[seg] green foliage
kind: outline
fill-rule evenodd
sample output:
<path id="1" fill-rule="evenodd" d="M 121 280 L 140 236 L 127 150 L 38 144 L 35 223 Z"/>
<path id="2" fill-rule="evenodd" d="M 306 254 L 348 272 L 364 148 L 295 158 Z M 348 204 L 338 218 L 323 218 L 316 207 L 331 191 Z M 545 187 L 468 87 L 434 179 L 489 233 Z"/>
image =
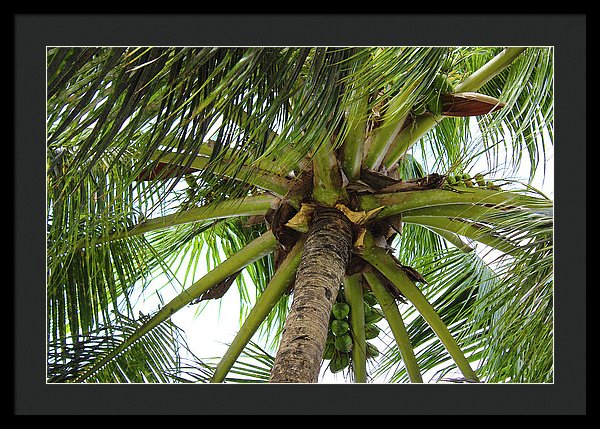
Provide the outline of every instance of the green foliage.
<path id="1" fill-rule="evenodd" d="M 47 325 L 49 348 L 49 382 L 74 381 L 90 362 L 101 357 L 139 327 L 132 302 L 157 276 L 179 289 L 215 267 L 272 227 L 262 220 L 237 217 L 209 219 L 128 236 L 128 232 L 145 221 L 236 198 L 286 193 L 311 163 L 312 157 L 324 141 L 342 152 L 348 134 L 363 144 L 386 130 L 371 158 L 378 159 L 395 144 L 394 131 L 409 134 L 417 129 L 419 116 L 439 115 L 439 94 L 453 91 L 504 50 L 499 47 L 362 47 L 358 48 L 222 47 L 49 47 L 47 53 Z M 482 216 L 479 211 L 406 213 L 413 218 L 389 241 L 399 261 L 414 267 L 428 279 L 424 292 L 471 359 L 480 361 L 479 373 L 490 382 L 550 382 L 553 375 L 552 332 L 552 219 L 546 208 L 526 207 L 505 207 Z M 411 180 L 435 172 L 446 175 L 451 192 L 505 189 L 520 193 L 498 168 L 517 170 L 526 156 L 532 178 L 553 141 L 553 48 L 528 48 L 477 90 L 507 103 L 500 111 L 474 118 L 444 118 L 411 144 L 387 173 Z M 177 353 L 185 342 L 170 322 L 164 322 L 93 375 L 97 382 L 206 382 L 212 370 L 193 356 L 188 362 Z M 449 373 L 452 361 L 422 319 L 407 307 L 408 329 L 423 370 L 441 368 L 439 376 Z M 240 296 L 240 319 L 244 319 L 277 268 L 277 255 L 269 255 L 249 265 L 235 280 Z M 231 382 L 267 381 L 272 358 L 252 342 L 244 366 L 234 366 Z M 367 355 L 379 365 L 375 374 L 388 374 L 392 382 L 408 379 L 395 347 L 379 352 L 367 342 Z M 276 346 L 287 313 L 289 296 L 285 295 L 261 326 L 261 339 Z M 370 294 L 365 292 L 365 335 L 371 340 L 384 333 L 381 310 Z M 332 373 L 352 366 L 351 355 L 331 341 L 324 357 L 330 360 Z M 476 239 L 502 251 L 497 258 L 465 252 Z M 353 334 L 346 307 L 335 304 L 332 318 L 349 324 L 348 334 L 339 327 L 339 338 Z M 479 233 L 462 236 L 439 222 L 449 220 Z M 485 158 L 487 172 L 473 164 Z"/>
<path id="2" fill-rule="evenodd" d="M 92 375 L 87 381 L 101 383 L 142 383 L 146 382 L 165 383 L 179 382 L 183 376 L 182 363 L 206 375 L 208 371 L 207 365 L 193 356 L 183 338 L 183 333 L 172 322 L 166 322 L 131 346 Z M 57 340 L 48 343 L 48 383 L 64 383 L 74 381 L 83 373 L 89 365 L 109 352 L 125 338 L 136 330 L 149 316 L 142 316 L 137 321 L 121 314 L 112 319 L 109 324 L 103 325 L 72 342 L 60 344 Z"/>

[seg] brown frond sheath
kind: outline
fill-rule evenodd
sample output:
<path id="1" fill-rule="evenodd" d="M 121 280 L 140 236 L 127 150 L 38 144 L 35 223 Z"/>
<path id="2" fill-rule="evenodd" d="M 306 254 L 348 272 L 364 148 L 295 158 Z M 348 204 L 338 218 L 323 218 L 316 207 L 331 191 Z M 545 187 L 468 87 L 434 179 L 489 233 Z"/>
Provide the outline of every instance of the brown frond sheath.
<path id="1" fill-rule="evenodd" d="M 249 217 L 243 222 L 243 226 L 248 227 L 260 224 L 265 223 L 265 215 L 253 215 Z"/>
<path id="2" fill-rule="evenodd" d="M 240 270 L 218 283 L 203 294 L 199 297 L 193 300 L 189 305 L 193 305 L 205 300 L 212 299 L 218 299 L 224 296 L 224 294 L 228 291 L 230 287 L 242 271 Z"/>
<path id="3" fill-rule="evenodd" d="M 362 167 L 361 172 L 361 181 L 350 184 L 347 188 L 357 193 L 381 193 L 404 192 L 419 190 L 442 188 L 446 177 L 435 173 L 419 178 L 403 180 L 399 178 L 394 178 L 379 172 Z"/>
<path id="4" fill-rule="evenodd" d="M 505 106 L 505 103 L 501 102 L 497 98 L 474 92 L 464 92 L 460 93 L 442 93 L 440 97 L 442 105 L 442 115 L 452 117 L 463 117 L 484 115 L 498 110 Z"/>
<path id="5" fill-rule="evenodd" d="M 273 255 L 274 268 L 276 271 L 297 242 L 301 236 L 300 232 L 291 228 L 286 225 L 299 211 L 284 200 L 279 200 L 277 206 L 270 208 L 264 218 L 278 241 L 278 246 Z M 293 282 L 285 293 L 291 294 L 293 290 Z"/>
<path id="6" fill-rule="evenodd" d="M 382 284 L 394 299 L 395 300 L 400 302 L 406 305 L 407 301 L 406 298 L 400 291 L 390 280 L 375 269 L 371 268 L 370 272 L 374 273 L 381 282 Z M 368 290 L 372 290 L 368 282 L 366 282 Z"/>
<path id="7" fill-rule="evenodd" d="M 299 212 L 295 208 L 285 201 L 281 200 L 279 205 L 275 209 L 271 209 L 267 212 L 266 219 L 280 246 L 287 251 L 291 250 L 300 237 L 301 234 L 297 231 L 285 225 Z"/>

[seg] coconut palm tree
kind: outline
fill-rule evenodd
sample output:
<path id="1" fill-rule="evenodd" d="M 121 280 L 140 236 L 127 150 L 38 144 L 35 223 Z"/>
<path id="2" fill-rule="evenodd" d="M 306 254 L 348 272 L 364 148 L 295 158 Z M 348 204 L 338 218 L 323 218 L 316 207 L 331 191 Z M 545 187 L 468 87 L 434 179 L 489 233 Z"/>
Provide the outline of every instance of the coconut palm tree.
<path id="1" fill-rule="evenodd" d="M 454 382 L 551 382 L 553 378 L 553 202 L 525 180 L 512 180 L 518 168 L 527 167 L 532 179 L 553 139 L 553 49 L 544 47 L 249 47 L 55 47 L 47 50 L 47 318 L 48 382 L 228 382 L 314 383 L 322 370 L 345 374 L 352 382 L 365 383 L 380 375 L 390 382 L 422 382 L 427 370 Z M 243 293 L 240 329 L 223 356 L 212 362 L 186 352 L 185 337 L 170 317 L 184 307 L 222 298 L 235 282 Z M 160 272 L 174 281 L 179 272 L 194 280 L 153 314 L 136 314 L 134 298 Z M 208 272 L 195 277 L 202 252 L 207 256 Z M 254 342 L 259 334 L 268 340 L 270 351 Z"/>

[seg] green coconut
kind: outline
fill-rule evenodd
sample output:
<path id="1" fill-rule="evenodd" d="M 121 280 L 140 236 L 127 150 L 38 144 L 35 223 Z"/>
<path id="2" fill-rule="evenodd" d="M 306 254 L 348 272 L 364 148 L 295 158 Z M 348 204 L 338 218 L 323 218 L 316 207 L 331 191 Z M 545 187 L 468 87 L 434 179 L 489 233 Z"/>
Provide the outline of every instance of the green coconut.
<path id="1" fill-rule="evenodd" d="M 323 355 L 323 359 L 325 360 L 329 360 L 333 358 L 335 350 L 335 347 L 333 342 L 329 343 L 326 343 Z"/>
<path id="2" fill-rule="evenodd" d="M 352 338 L 349 334 L 347 334 L 336 337 L 334 344 L 336 349 L 341 352 L 347 352 L 351 351 L 353 343 Z"/>
<path id="3" fill-rule="evenodd" d="M 380 308 L 376 307 L 372 307 L 369 316 L 365 316 L 365 323 L 368 324 L 373 324 L 378 322 L 384 318 L 384 314 Z"/>
<path id="4" fill-rule="evenodd" d="M 347 317 L 350 311 L 350 308 L 348 304 L 343 302 L 338 302 L 333 305 L 332 310 L 333 315 L 336 319 L 341 320 Z"/>
<path id="5" fill-rule="evenodd" d="M 336 353 L 332 359 L 329 367 L 332 373 L 336 373 L 341 371 L 349 366 L 350 360 L 349 355 L 345 353 Z"/>
<path id="6" fill-rule="evenodd" d="M 478 185 L 479 186 L 484 187 L 486 186 L 486 182 L 484 177 L 481 173 L 477 173 L 474 177 Z"/>
<path id="7" fill-rule="evenodd" d="M 376 338 L 380 333 L 381 332 L 379 328 L 376 325 L 372 324 L 369 324 L 365 325 L 365 337 L 367 340 Z"/>
<path id="8" fill-rule="evenodd" d="M 378 356 L 379 356 L 380 353 L 376 346 L 368 342 L 366 344 L 366 357 L 369 358 L 374 358 Z"/>
<path id="9" fill-rule="evenodd" d="M 364 315 L 365 317 L 369 316 L 372 312 L 372 307 L 366 302 L 364 302 Z"/>
<path id="10" fill-rule="evenodd" d="M 373 292 L 366 292 L 363 296 L 364 301 L 369 305 L 372 306 L 376 305 L 378 302 Z"/>
<path id="11" fill-rule="evenodd" d="M 349 329 L 349 324 L 347 321 L 343 320 L 334 320 L 331 325 L 331 332 L 336 336 L 341 336 L 347 333 Z"/>
<path id="12" fill-rule="evenodd" d="M 472 179 L 469 175 L 465 173 L 466 174 L 462 174 L 462 181 L 466 187 L 473 187 L 473 183 Z"/>

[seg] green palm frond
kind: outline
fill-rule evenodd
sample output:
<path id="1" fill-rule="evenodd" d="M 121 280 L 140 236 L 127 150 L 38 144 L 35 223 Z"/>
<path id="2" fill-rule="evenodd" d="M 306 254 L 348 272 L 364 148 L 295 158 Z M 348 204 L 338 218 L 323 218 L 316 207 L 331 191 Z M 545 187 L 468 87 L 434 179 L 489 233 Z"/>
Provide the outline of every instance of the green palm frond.
<path id="1" fill-rule="evenodd" d="M 169 255 L 166 264 L 171 267 L 173 276 L 179 279 L 182 285 L 186 285 L 208 271 L 216 267 L 266 231 L 265 223 L 249 226 L 244 224 L 244 219 L 235 218 L 220 221 L 203 223 L 153 232 L 148 238 L 160 253 Z M 235 281 L 240 299 L 239 315 L 240 323 L 244 320 L 251 308 L 267 286 L 274 272 L 274 262 L 273 255 L 269 254 L 249 265 L 236 276 Z M 277 342 L 277 335 L 273 336 L 273 332 L 280 332 L 287 314 L 288 296 L 284 296 L 276 305 L 274 311 L 269 314 L 264 324 L 260 325 L 259 334 L 272 336 L 271 341 Z M 199 317 L 205 307 L 204 303 L 199 303 L 196 313 Z"/>
<path id="2" fill-rule="evenodd" d="M 274 363 L 274 356 L 272 355 L 256 342 L 250 341 L 247 346 L 243 349 L 239 359 L 235 363 L 229 371 L 229 375 L 225 377 L 224 382 L 227 383 L 268 383 L 270 377 L 270 373 Z"/>
<path id="3" fill-rule="evenodd" d="M 467 118 L 445 118 L 437 123 L 420 141 L 419 151 L 423 157 L 434 160 L 435 164 L 432 168 L 437 171 L 469 171 L 469 167 L 474 159 L 485 156 L 488 164 L 487 169 L 492 172 L 502 168 L 514 173 L 522 164 L 522 154 L 527 153 L 531 178 L 534 175 L 537 167 L 544 156 L 545 150 L 553 141 L 553 48 L 531 48 L 524 51 L 509 68 L 505 69 L 481 86 L 476 92 L 494 97 L 506 103 L 505 107 L 491 114 Z M 455 53 L 456 59 L 447 75 L 455 80 L 454 85 L 460 86 L 462 81 L 501 51 L 496 48 L 472 52 L 463 57 Z"/>
<path id="4" fill-rule="evenodd" d="M 48 333 L 51 338 L 63 338 L 67 335 L 75 337 L 90 330 L 109 319 L 108 312 L 111 310 L 132 312 L 132 307 L 129 298 L 133 285 L 139 282 L 143 285 L 149 281 L 148 272 L 152 265 L 161 263 L 160 257 L 154 254 L 151 247 L 144 238 L 139 238 L 123 243 L 111 243 L 94 250 L 92 257 L 83 251 L 76 252 L 60 261 L 52 261 L 52 268 L 48 267 L 48 289 L 47 293 L 48 323 Z"/>
<path id="5" fill-rule="evenodd" d="M 148 239 L 159 253 L 168 255 L 165 263 L 171 267 L 174 276 L 180 279 L 181 285 L 186 285 L 193 281 L 206 272 L 211 270 L 236 253 L 267 230 L 264 223 L 253 225 L 246 225 L 244 218 L 233 218 L 214 221 L 202 222 L 153 232 L 148 234 Z M 240 321 L 244 318 L 255 300 L 262 292 L 268 283 L 274 271 L 272 255 L 268 255 L 248 265 L 235 279 L 240 297 Z M 198 306 L 198 314 L 202 310 L 204 306 Z M 283 316 L 279 311 L 279 319 Z M 268 325 L 262 329 L 269 329 Z"/>
<path id="6" fill-rule="evenodd" d="M 456 249 L 449 249 L 413 260 L 412 265 L 428 280 L 423 292 L 432 299 L 432 303 L 465 352 L 469 353 L 472 359 L 479 362 L 478 374 L 488 382 L 519 382 L 524 380 L 544 382 L 552 381 L 553 350 L 553 269 L 552 218 L 542 213 L 517 210 L 508 210 L 487 215 L 486 221 L 493 222 L 495 231 L 513 241 L 520 251 L 518 259 L 484 249 L 476 253 L 464 253 Z M 423 319 L 415 315 L 409 307 L 402 315 L 412 320 L 407 329 L 417 351 L 417 360 L 424 371 L 436 369 L 435 379 L 442 377 L 452 370 L 453 364 L 441 344 L 432 341 L 435 336 Z M 391 381 L 406 380 L 407 375 L 399 364 L 398 351 L 388 351 L 379 372 L 392 371 Z"/>
<path id="7" fill-rule="evenodd" d="M 413 260 L 425 255 L 436 253 L 444 248 L 445 244 L 444 240 L 440 239 L 440 236 L 430 230 L 419 225 L 409 224 L 403 224 L 401 232 L 397 234 L 391 245 L 397 252 L 398 259 L 407 265 L 411 265 Z M 399 161 L 398 174 L 403 180 L 423 177 L 428 174 L 427 168 L 409 153 Z"/>
<path id="8" fill-rule="evenodd" d="M 169 383 L 178 382 L 181 375 L 182 356 L 189 352 L 181 330 L 171 322 L 166 322 L 111 360 L 86 381 L 94 383 Z M 109 324 L 101 326 L 72 342 L 64 343 L 53 341 L 48 344 L 48 383 L 66 383 L 74 381 L 86 368 L 109 352 L 123 339 L 140 327 L 147 315 L 137 320 L 119 314 Z"/>
<path id="9" fill-rule="evenodd" d="M 273 232 L 262 216 L 282 201 L 297 210 L 308 199 L 329 203 L 319 197 L 321 176 L 337 170 L 329 163 L 336 155 L 349 181 L 329 190 L 336 197 L 346 196 L 345 184 L 359 185 L 361 167 L 407 180 L 435 173 L 442 175 L 483 173 L 494 183 L 479 188 L 446 184 L 442 190 L 351 194 L 362 210 L 380 209 L 376 221 L 402 223 L 386 250 L 394 250 L 398 260 L 422 273 L 429 283 L 419 286 L 484 380 L 492 382 L 552 381 L 553 225 L 551 200 L 506 174 L 528 164 L 530 180 L 542 164 L 553 141 L 553 49 L 548 47 L 513 48 L 487 47 L 140 47 L 47 48 L 47 250 L 49 377 L 53 382 L 70 381 L 131 338 L 137 338 L 87 381 L 106 382 L 209 382 L 213 370 L 195 357 L 170 321 L 167 305 L 160 314 L 162 320 L 139 329 L 141 320 L 135 320 L 133 297 L 159 277 L 183 295 L 188 285 L 208 273 L 203 289 L 234 279 L 240 296 L 239 317 L 242 322 L 274 276 L 283 250 L 276 247 Z M 450 374 L 454 362 L 427 323 L 409 306 L 399 305 L 422 372 L 434 370 L 436 379 Z M 506 104 L 499 110 L 478 117 L 443 117 L 424 102 L 440 94 L 441 76 L 456 90 L 478 91 Z M 255 343 L 250 343 L 241 362 L 233 367 L 229 382 L 267 382 L 272 357 Z M 261 325 L 257 337 L 270 347 L 278 344 L 290 301 L 285 293 Z M 388 376 L 393 382 L 408 380 L 396 347 L 389 346 L 375 375 Z M 230 272 L 219 268 L 260 237 L 261 256 Z M 249 211 L 228 210 L 225 203 L 243 200 Z M 178 296 L 175 308 L 189 305 L 185 297 Z M 220 208 L 218 217 L 206 215 L 211 206 Z M 499 66 L 487 74 L 489 63 Z"/>
<path id="10" fill-rule="evenodd" d="M 491 381 L 500 382 L 507 380 L 514 382 L 521 382 L 527 380 L 541 382 L 553 382 L 553 328 L 554 314 L 553 281 L 553 219 L 543 213 L 527 216 L 521 213 L 513 214 L 502 213 L 494 215 L 496 224 L 514 239 L 520 241 L 524 255 L 516 260 L 498 260 L 498 282 L 491 288 L 484 290 L 475 308 L 477 316 L 473 315 L 473 330 L 479 329 L 483 326 L 490 326 L 490 338 L 485 340 L 481 353 L 483 362 L 482 368 L 490 374 Z"/>
<path id="11" fill-rule="evenodd" d="M 463 350 L 469 350 L 468 343 L 465 339 L 465 324 L 468 320 L 479 286 L 493 278 L 493 274 L 476 254 L 461 252 L 455 249 L 449 249 L 434 255 L 415 261 L 414 267 L 421 271 L 428 283 L 422 286 L 422 291 L 430 300 L 432 304 Z M 404 318 L 410 321 L 407 325 L 408 335 L 415 349 L 416 357 L 422 372 L 436 371 L 435 376 L 440 376 L 455 368 L 451 358 L 441 344 L 434 340 L 435 335 L 423 318 L 418 315 L 412 307 L 404 306 L 401 310 Z M 401 364 L 399 351 L 393 347 L 387 351 L 377 374 L 382 376 L 387 373 L 391 382 L 405 381 L 409 375 Z M 472 355 L 472 351 L 466 355 Z"/>
<path id="12" fill-rule="evenodd" d="M 511 66 L 482 87 L 481 92 L 498 98 L 508 104 L 495 115 L 477 117 L 484 143 L 489 147 L 495 141 L 502 141 L 511 156 L 511 163 L 515 172 L 520 165 L 522 154 L 527 153 L 530 167 L 530 178 L 534 176 L 537 167 L 544 154 L 545 148 L 553 142 L 554 80 L 553 48 L 538 48 L 526 50 Z"/>

